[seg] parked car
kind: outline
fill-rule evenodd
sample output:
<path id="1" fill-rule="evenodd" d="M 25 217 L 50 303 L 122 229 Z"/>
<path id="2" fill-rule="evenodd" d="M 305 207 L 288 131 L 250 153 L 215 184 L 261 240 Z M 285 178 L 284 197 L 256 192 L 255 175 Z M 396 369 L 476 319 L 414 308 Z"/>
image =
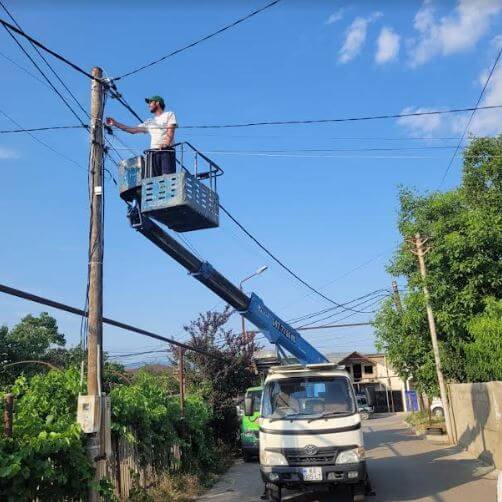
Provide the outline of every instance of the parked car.
<path id="1" fill-rule="evenodd" d="M 374 408 L 368 404 L 367 398 L 365 395 L 361 394 L 356 394 L 358 410 L 362 420 L 366 420 L 369 419 L 373 416 L 374 412 Z"/>
<path id="2" fill-rule="evenodd" d="M 436 397 L 432 400 L 430 407 L 431 414 L 438 418 L 444 417 L 444 410 L 442 402 L 440 398 Z"/>

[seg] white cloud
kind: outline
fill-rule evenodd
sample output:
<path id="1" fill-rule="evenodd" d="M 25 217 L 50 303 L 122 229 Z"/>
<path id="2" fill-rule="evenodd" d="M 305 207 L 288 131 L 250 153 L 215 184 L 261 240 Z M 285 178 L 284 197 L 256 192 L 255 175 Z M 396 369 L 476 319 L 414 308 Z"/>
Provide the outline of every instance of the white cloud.
<path id="1" fill-rule="evenodd" d="M 7 160 L 18 159 L 20 155 L 16 152 L 10 149 L 2 147 L 0 147 L 0 160 Z"/>
<path id="2" fill-rule="evenodd" d="M 405 128 L 408 134 L 413 137 L 426 136 L 433 136 L 438 133 L 445 134 L 463 135 L 472 112 L 466 112 L 461 114 L 429 115 L 409 117 L 404 117 L 397 119 L 397 124 Z M 498 109 L 477 110 L 467 132 L 466 137 L 470 135 L 477 136 L 490 136 L 502 133 L 502 112 Z M 498 105 L 502 104 L 502 66 L 498 66 L 495 70 L 485 91 L 484 96 L 480 103 L 479 107 Z M 485 69 L 480 75 L 477 82 L 479 91 L 483 88 L 490 71 Z M 400 113 L 409 113 L 431 111 L 433 108 L 419 108 L 407 107 Z"/>
<path id="3" fill-rule="evenodd" d="M 346 63 L 358 55 L 366 40 L 367 28 L 369 23 L 382 16 L 382 12 L 374 12 L 371 16 L 366 18 L 360 17 L 355 18 L 351 25 L 349 27 L 346 33 L 346 37 L 343 45 L 339 51 L 339 56 L 338 61 L 341 63 Z"/>
<path id="4" fill-rule="evenodd" d="M 422 6 L 415 16 L 414 27 L 418 34 L 415 39 L 410 40 L 410 65 L 415 66 L 423 64 L 438 55 L 447 55 L 464 51 L 474 46 L 489 29 L 492 18 L 502 11 L 502 2 L 498 0 L 458 0 L 457 6 L 449 15 L 436 19 L 435 10 L 432 0 L 425 0 Z"/>
<path id="5" fill-rule="evenodd" d="M 333 24 L 339 21 L 343 18 L 343 15 L 345 10 L 344 8 L 340 8 L 329 16 L 326 22 L 327 25 Z"/>
<path id="6" fill-rule="evenodd" d="M 400 44 L 400 37 L 391 29 L 393 28 L 383 27 L 379 35 L 377 42 L 377 51 L 375 57 L 375 61 L 379 64 L 383 64 L 395 60 L 399 52 Z"/>
<path id="7" fill-rule="evenodd" d="M 420 116 L 402 117 L 396 120 L 398 124 L 406 129 L 410 136 L 415 137 L 424 136 L 429 136 L 440 128 L 442 124 L 442 115 L 418 115 Z M 401 114 L 415 113 L 419 113 L 433 111 L 433 109 L 421 107 L 416 108 L 412 107 L 407 107 L 401 111 Z"/>
<path id="8" fill-rule="evenodd" d="M 469 128 L 469 132 L 476 136 L 501 134 L 502 130 L 502 113 L 500 109 L 493 109 L 491 110 L 478 110 L 475 115 L 473 120 Z M 497 66 L 488 85 L 482 100 L 479 106 L 489 106 L 502 104 L 502 66 Z M 479 82 L 481 89 L 485 84 L 488 75 L 488 71 L 484 71 L 480 76 Z"/>

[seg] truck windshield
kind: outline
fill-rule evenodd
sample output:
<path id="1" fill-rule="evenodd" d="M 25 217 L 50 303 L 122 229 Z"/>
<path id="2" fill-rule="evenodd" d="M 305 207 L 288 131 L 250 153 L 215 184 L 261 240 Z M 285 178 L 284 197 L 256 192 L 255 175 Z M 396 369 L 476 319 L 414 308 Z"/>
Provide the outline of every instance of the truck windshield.
<path id="1" fill-rule="evenodd" d="M 262 408 L 262 416 L 265 418 L 278 419 L 282 418 L 299 419 L 314 415 L 336 415 L 340 414 L 347 415 L 355 413 L 355 402 L 353 393 L 348 379 L 342 376 L 333 377 L 294 377 L 282 380 L 271 381 L 265 386 Z"/>

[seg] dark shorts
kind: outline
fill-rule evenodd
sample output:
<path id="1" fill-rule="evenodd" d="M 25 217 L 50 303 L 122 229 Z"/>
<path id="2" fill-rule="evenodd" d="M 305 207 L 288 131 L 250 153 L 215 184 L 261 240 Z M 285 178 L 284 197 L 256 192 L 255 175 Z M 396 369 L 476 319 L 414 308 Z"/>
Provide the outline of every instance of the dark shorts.
<path id="1" fill-rule="evenodd" d="M 161 150 L 155 151 L 150 151 L 149 154 L 151 157 L 151 169 L 152 167 L 151 177 L 160 176 L 164 174 L 174 174 L 176 171 L 176 155 L 174 149 L 165 149 Z"/>

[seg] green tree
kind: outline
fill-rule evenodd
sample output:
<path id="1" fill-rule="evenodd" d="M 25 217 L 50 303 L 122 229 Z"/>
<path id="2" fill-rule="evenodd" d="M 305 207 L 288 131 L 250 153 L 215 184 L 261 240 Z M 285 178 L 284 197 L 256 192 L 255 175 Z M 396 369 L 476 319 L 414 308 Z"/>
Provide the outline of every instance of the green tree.
<path id="1" fill-rule="evenodd" d="M 486 308 L 484 312 L 471 320 L 467 326 L 473 340 L 465 345 L 466 363 L 466 372 L 467 378 L 471 381 L 479 381 L 502 380 L 502 300 L 496 300 L 493 298 L 489 298 L 486 303 Z"/>
<path id="2" fill-rule="evenodd" d="M 380 348 L 389 352 L 389 358 L 402 375 L 411 374 L 422 388 L 432 393 L 435 389 L 435 378 L 431 355 L 431 348 L 422 296 L 422 281 L 415 256 L 411 253 L 409 239 L 417 232 L 429 239 L 430 249 L 426 256 L 428 274 L 427 283 L 436 320 L 441 353 L 446 377 L 462 382 L 467 378 L 465 360 L 465 346 L 473 337 L 469 324 L 472 319 L 484 311 L 487 297 L 501 298 L 502 294 L 502 171 L 502 136 L 495 138 L 474 139 L 464 153 L 463 176 L 461 186 L 451 191 L 421 195 L 407 189 L 401 189 L 398 225 L 403 241 L 387 269 L 394 276 L 407 278 L 409 292 L 403 299 L 403 315 L 401 320 L 388 304 L 383 306 L 377 317 L 377 337 Z"/>
<path id="3" fill-rule="evenodd" d="M 59 332 L 57 321 L 47 313 L 43 312 L 39 316 L 27 315 L 15 326 L 10 330 L 5 326 L 0 327 L 0 360 L 3 364 L 3 371 L 0 371 L 0 383 L 11 383 L 21 374 L 32 375 L 41 371 L 41 366 L 34 363 L 26 364 L 12 364 L 23 361 L 42 360 L 51 363 L 50 353 L 56 347 L 62 347 L 65 343 L 65 335 Z"/>
<path id="4" fill-rule="evenodd" d="M 232 313 L 228 306 L 223 312 L 209 311 L 201 314 L 184 328 L 189 335 L 187 344 L 204 350 L 215 357 L 210 357 L 191 351 L 186 352 L 187 383 L 190 390 L 204 398 L 209 404 L 212 410 L 212 427 L 216 433 L 217 437 L 228 443 L 235 441 L 238 425 L 235 406 L 237 397 L 243 394 L 248 387 L 256 384 L 257 377 L 253 369 L 252 357 L 257 347 L 252 337 L 247 337 L 240 333 L 235 333 L 224 327 Z M 176 350 L 173 354 L 173 359 L 177 360 Z"/>

